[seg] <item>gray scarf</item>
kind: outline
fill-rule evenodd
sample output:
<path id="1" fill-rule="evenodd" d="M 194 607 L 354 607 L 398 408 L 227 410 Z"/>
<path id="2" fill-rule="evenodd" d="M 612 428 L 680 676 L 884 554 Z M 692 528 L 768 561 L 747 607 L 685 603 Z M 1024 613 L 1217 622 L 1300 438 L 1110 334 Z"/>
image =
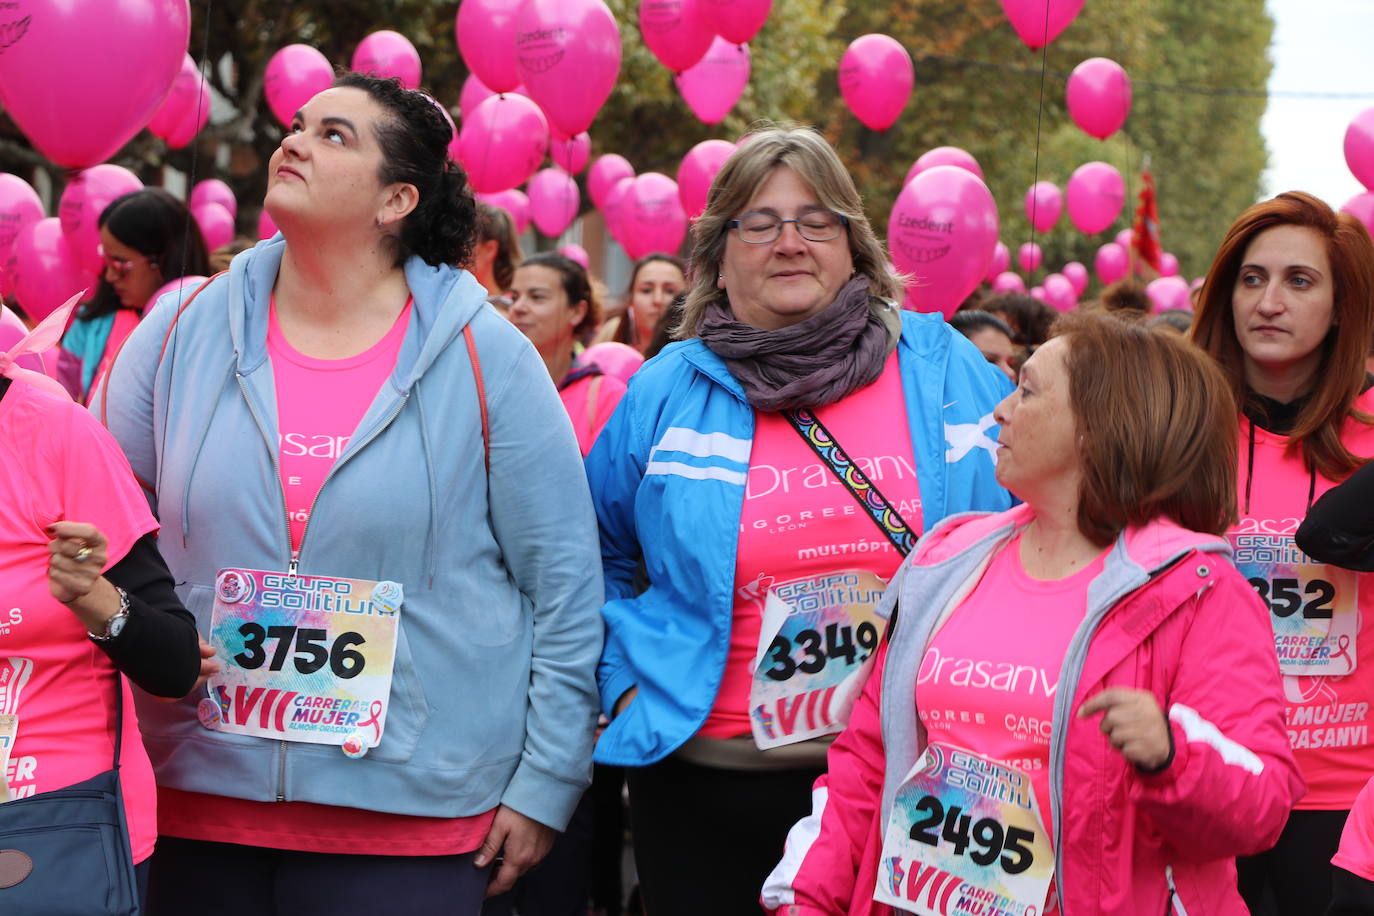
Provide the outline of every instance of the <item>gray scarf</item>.
<path id="1" fill-rule="evenodd" d="M 831 304 L 802 322 L 777 330 L 764 330 L 737 321 L 720 296 L 707 305 L 697 332 L 707 347 L 721 357 L 744 389 L 750 405 L 761 412 L 820 407 L 838 401 L 879 378 L 896 334 L 886 321 L 870 308 L 869 278 L 860 276 L 848 281 Z"/>

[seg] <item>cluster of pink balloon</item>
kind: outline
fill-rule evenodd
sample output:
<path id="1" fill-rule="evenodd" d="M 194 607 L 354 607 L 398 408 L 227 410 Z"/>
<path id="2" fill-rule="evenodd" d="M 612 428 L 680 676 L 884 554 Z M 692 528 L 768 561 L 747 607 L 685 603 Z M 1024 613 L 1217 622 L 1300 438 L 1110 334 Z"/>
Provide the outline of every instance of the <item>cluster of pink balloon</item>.
<path id="1" fill-rule="evenodd" d="M 1345 158 L 1351 172 L 1366 190 L 1354 196 L 1341 207 L 1342 211 L 1352 214 L 1374 234 L 1374 107 L 1362 111 L 1352 120 L 1345 133 L 1343 146 Z"/>
<path id="2" fill-rule="evenodd" d="M 751 75 L 751 58 L 747 44 L 767 21 L 773 0 L 640 0 L 638 17 L 641 33 L 647 47 L 663 65 L 673 72 L 676 86 L 693 113 L 706 124 L 717 124 L 737 103 Z"/>

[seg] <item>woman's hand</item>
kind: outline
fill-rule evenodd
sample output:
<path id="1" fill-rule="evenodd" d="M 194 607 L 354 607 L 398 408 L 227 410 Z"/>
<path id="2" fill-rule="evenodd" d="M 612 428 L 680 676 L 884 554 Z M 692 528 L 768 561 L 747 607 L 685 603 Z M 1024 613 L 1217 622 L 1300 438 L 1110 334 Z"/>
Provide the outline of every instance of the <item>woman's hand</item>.
<path id="1" fill-rule="evenodd" d="M 48 547 L 50 553 L 48 580 L 50 592 L 55 599 L 69 606 L 88 596 L 96 586 L 107 560 L 108 542 L 102 533 L 92 525 L 79 522 L 59 521 L 48 526 L 46 532 L 52 539 Z"/>
<path id="2" fill-rule="evenodd" d="M 504 805 L 499 805 L 488 834 L 479 848 L 474 860 L 476 867 L 481 868 L 495 860 L 496 866 L 486 892 L 487 898 L 511 890 L 517 878 L 538 863 L 551 849 L 557 834 L 552 828 L 525 816 Z"/>
<path id="3" fill-rule="evenodd" d="M 1150 691 L 1113 686 L 1087 700 L 1079 709 L 1078 717 L 1083 718 L 1099 712 L 1105 712 L 1100 724 L 1101 730 L 1127 761 L 1143 771 L 1152 772 L 1160 770 L 1171 761 L 1171 741 L 1169 725 L 1154 695 Z"/>

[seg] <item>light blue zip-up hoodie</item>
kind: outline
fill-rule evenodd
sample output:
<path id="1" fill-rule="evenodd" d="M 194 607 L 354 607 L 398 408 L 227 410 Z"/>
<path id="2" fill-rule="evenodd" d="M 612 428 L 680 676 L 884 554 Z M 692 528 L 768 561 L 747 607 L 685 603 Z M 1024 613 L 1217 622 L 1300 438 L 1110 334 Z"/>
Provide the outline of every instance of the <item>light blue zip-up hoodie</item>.
<path id="1" fill-rule="evenodd" d="M 663 759 L 699 730 L 714 703 L 725 666 L 731 628 L 738 537 L 756 416 L 724 362 L 697 339 L 670 346 L 631 378 L 627 392 L 586 460 L 600 524 L 607 602 L 602 612 L 607 628 L 605 649 L 598 671 L 603 710 L 609 715 L 618 699 L 633 686 L 637 697 L 615 718 L 596 745 L 597 762 L 638 767 Z M 965 339 L 935 315 L 902 312 L 897 354 L 925 527 L 959 511 L 1008 509 L 1012 499 L 995 480 L 993 407 L 1010 391 L 1010 383 Z M 651 586 L 636 595 L 636 571 L 641 562 Z"/>
<path id="2" fill-rule="evenodd" d="M 390 706 L 381 743 L 360 760 L 348 759 L 338 748 L 211 732 L 196 721 L 197 695 L 172 705 L 140 698 L 139 718 L 160 785 L 261 801 L 302 801 L 413 815 L 452 817 L 482 813 L 500 803 L 561 830 L 588 781 L 597 705 L 593 671 L 603 642 L 595 522 L 576 439 L 547 370 L 528 340 L 485 304 L 485 292 L 469 273 L 410 259 L 404 272 L 415 302 L 398 361 L 320 490 L 299 553 L 299 573 L 401 582 L 405 589 Z M 286 245 L 279 235 L 240 255 L 174 322 L 177 296 L 164 297 L 129 339 L 95 404 L 147 487 L 161 524 L 160 548 L 202 633 L 207 633 L 216 572 L 225 566 L 286 571 L 292 557 L 277 459 L 279 435 L 273 372 L 266 346 L 270 295 Z M 490 421 L 490 475 L 485 471 L 479 403 L 463 328 L 474 330 Z"/>

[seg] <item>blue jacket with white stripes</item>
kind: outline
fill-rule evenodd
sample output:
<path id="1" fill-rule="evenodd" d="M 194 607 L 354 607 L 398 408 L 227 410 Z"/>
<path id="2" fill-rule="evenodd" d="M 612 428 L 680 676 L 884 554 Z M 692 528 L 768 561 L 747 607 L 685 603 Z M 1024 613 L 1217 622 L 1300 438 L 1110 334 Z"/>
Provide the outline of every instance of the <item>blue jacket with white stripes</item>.
<path id="1" fill-rule="evenodd" d="M 597 674 L 603 710 L 609 717 L 618 699 L 634 686 L 636 697 L 611 723 L 596 745 L 595 758 L 600 763 L 641 767 L 661 760 L 698 732 L 713 705 L 724 670 L 731 631 L 736 554 L 755 420 L 742 388 L 719 357 L 696 338 L 669 346 L 631 378 L 628 390 L 586 461 L 599 521 L 607 603 L 603 607 L 607 638 Z M 1011 385 L 967 340 L 934 315 L 903 312 L 898 358 L 925 527 L 959 511 L 1008 509 L 1012 499 L 994 477 L 996 427 L 991 411 Z M 636 575 L 642 563 L 649 586 L 637 595 Z"/>

